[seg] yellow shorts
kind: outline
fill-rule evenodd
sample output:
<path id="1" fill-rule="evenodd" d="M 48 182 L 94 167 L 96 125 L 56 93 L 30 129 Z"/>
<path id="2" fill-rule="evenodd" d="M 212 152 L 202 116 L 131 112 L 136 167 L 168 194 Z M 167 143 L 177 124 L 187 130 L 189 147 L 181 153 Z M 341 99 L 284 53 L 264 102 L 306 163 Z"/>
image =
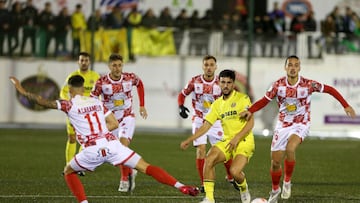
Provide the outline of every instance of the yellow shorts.
<path id="1" fill-rule="evenodd" d="M 70 122 L 70 121 L 67 117 L 66 122 L 66 126 L 67 134 L 70 135 L 75 135 L 75 131 L 71 123 Z"/>
<path id="2" fill-rule="evenodd" d="M 226 160 L 225 162 L 234 157 L 241 154 L 242 155 L 248 158 L 248 162 L 249 161 L 253 154 L 255 149 L 255 143 L 253 134 L 249 134 L 244 140 L 240 141 L 236 149 L 231 152 L 228 152 L 226 149 L 226 145 L 231 141 L 228 139 L 219 141 L 213 146 L 215 146 L 221 150 L 224 154 L 226 158 Z"/>

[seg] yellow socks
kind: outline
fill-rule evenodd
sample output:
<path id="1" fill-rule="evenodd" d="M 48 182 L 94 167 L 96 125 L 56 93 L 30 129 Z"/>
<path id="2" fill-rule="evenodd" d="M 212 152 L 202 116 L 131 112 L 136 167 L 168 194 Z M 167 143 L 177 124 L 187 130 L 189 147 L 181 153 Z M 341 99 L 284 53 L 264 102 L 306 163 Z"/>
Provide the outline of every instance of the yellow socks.
<path id="1" fill-rule="evenodd" d="M 76 150 L 76 142 L 74 143 L 70 143 L 68 140 L 67 142 L 65 152 L 66 163 L 67 163 L 75 156 Z"/>
<path id="2" fill-rule="evenodd" d="M 242 191 L 243 192 L 247 190 L 247 182 L 245 177 L 244 180 L 242 183 L 237 183 L 236 181 L 236 183 L 238 186 L 241 192 Z"/>
<path id="3" fill-rule="evenodd" d="M 206 195 L 206 198 L 209 200 L 214 200 L 214 188 L 215 184 L 214 181 L 210 180 L 204 180 L 204 187 Z"/>

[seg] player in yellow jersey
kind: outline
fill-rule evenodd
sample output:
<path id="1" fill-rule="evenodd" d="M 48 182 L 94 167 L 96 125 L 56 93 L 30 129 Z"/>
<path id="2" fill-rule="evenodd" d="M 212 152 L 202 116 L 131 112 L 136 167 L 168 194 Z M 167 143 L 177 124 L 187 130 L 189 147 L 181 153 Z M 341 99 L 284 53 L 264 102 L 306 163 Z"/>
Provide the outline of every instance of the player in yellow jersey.
<path id="1" fill-rule="evenodd" d="M 245 119 L 240 119 L 240 113 L 252 105 L 248 95 L 235 91 L 235 72 L 231 70 L 222 70 L 219 75 L 220 80 L 219 84 L 222 92 L 222 96 L 215 100 L 208 113 L 205 117 L 203 125 L 191 136 L 179 144 L 182 149 L 186 149 L 190 144 L 194 140 L 208 131 L 215 122 L 215 121 L 220 120 L 224 131 L 223 139 L 211 147 L 205 159 L 204 170 L 204 186 L 206 195 L 204 199 L 201 203 L 214 203 L 215 167 L 217 164 L 226 162 L 233 157 L 233 161 L 230 170 L 231 174 L 234 178 L 238 187 L 239 187 L 241 199 L 243 203 L 250 203 L 251 199 L 246 180 L 243 170 L 246 165 L 253 154 L 255 148 L 255 144 L 252 129 L 254 125 L 254 119 L 250 118 L 248 121 Z"/>
<path id="2" fill-rule="evenodd" d="M 77 75 L 79 75 L 83 77 L 85 81 L 84 82 L 84 96 L 90 96 L 90 93 L 95 83 L 100 77 L 100 75 L 96 72 L 92 70 L 90 70 L 90 54 L 86 52 L 80 52 L 78 57 L 78 61 L 79 69 L 73 72 L 68 75 L 62 88 L 60 92 L 60 98 L 62 99 L 69 100 L 70 98 L 69 91 L 69 87 L 67 84 L 68 79 L 72 76 Z M 67 129 L 68 139 L 66 145 L 65 153 L 66 163 L 67 163 L 73 158 L 76 153 L 76 141 L 75 132 L 73 128 L 68 119 L 67 119 L 66 123 L 67 125 Z M 82 172 L 80 175 L 84 175 Z"/>

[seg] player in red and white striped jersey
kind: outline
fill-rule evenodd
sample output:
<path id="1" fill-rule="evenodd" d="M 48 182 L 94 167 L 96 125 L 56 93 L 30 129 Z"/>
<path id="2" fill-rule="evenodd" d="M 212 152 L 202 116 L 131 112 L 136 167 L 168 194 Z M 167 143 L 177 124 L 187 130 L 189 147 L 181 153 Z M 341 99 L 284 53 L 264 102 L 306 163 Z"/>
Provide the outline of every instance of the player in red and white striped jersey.
<path id="1" fill-rule="evenodd" d="M 144 87 L 142 80 L 134 73 L 123 72 L 123 58 L 118 54 L 110 54 L 108 65 L 110 70 L 108 74 L 104 75 L 97 81 L 91 94 L 91 96 L 98 97 L 100 96 L 105 106 L 113 112 L 119 123 L 119 127 L 112 132 L 117 135 L 123 145 L 129 146 L 135 130 L 135 115 L 133 109 L 133 100 L 132 89 L 135 85 L 138 94 L 140 107 L 140 114 L 145 120 L 147 117 L 147 112 L 145 108 Z M 135 188 L 135 177 L 137 172 L 126 166 L 121 166 L 121 178 L 119 188 L 119 192 L 126 192 Z"/>
<path id="2" fill-rule="evenodd" d="M 82 145 L 83 150 L 76 154 L 64 168 L 64 177 L 68 187 L 80 203 L 88 203 L 84 188 L 77 174 L 80 171 L 93 171 L 99 166 L 105 163 L 110 163 L 115 166 L 126 165 L 131 168 L 135 168 L 141 172 L 151 176 L 159 182 L 176 188 L 184 194 L 194 196 L 198 195 L 198 188 L 185 185 L 181 183 L 161 168 L 150 164 L 144 160 L 141 156 L 129 148 L 121 144 L 116 136 L 108 131 L 118 127 L 118 123 L 113 113 L 106 108 L 98 98 L 83 96 L 84 90 L 84 78 L 78 74 L 69 78 L 68 82 L 70 95 L 70 100 L 59 100 L 51 101 L 44 99 L 40 96 L 26 91 L 15 77 L 9 77 L 19 93 L 34 102 L 47 108 L 60 110 L 66 113 L 76 133 L 77 142 Z"/>
<path id="3" fill-rule="evenodd" d="M 264 97 L 256 102 L 246 111 L 241 113 L 242 117 L 251 118 L 252 114 L 266 106 L 275 97 L 278 104 L 279 110 L 278 120 L 274 132 L 271 148 L 271 168 L 270 172 L 272 179 L 272 190 L 268 201 L 271 203 L 276 202 L 280 194 L 283 199 L 288 199 L 291 195 L 291 179 L 295 165 L 295 151 L 309 133 L 310 123 L 310 114 L 311 96 L 314 92 L 327 93 L 331 95 L 341 103 L 347 115 L 353 118 L 356 116 L 354 110 L 336 89 L 328 85 L 317 82 L 317 81 L 305 78 L 299 75 L 300 67 L 300 59 L 296 56 L 289 56 L 285 62 L 285 67 L 286 75 L 273 83 L 266 93 Z M 281 162 L 284 158 L 284 171 L 283 190 L 281 194 L 280 180 L 282 175 Z"/>

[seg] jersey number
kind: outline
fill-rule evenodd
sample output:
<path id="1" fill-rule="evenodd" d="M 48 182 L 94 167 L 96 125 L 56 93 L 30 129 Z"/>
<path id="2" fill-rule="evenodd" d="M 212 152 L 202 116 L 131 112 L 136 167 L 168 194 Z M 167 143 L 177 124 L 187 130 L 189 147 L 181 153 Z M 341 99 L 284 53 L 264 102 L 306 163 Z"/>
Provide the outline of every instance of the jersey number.
<path id="1" fill-rule="evenodd" d="M 98 123 L 97 124 L 98 126 L 98 130 L 101 131 L 102 131 L 101 124 L 98 117 L 97 112 L 92 113 L 94 114 L 87 114 L 84 116 L 87 120 L 89 124 L 92 135 L 93 134 L 95 133 L 94 128 L 94 124 Z M 94 123 L 91 119 L 90 115 L 91 116 L 94 117 L 96 120 L 96 123 Z"/>

